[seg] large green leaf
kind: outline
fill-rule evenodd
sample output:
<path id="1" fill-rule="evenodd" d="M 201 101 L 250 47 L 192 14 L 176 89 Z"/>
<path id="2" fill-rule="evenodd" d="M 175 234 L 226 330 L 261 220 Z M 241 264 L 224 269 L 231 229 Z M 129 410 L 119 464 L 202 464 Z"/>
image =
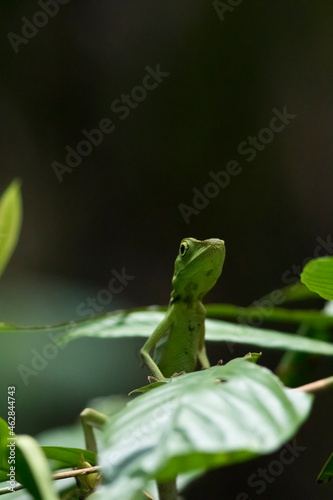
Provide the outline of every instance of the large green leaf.
<path id="1" fill-rule="evenodd" d="M 327 355 L 333 355 L 333 344 L 292 334 L 281 333 L 273 330 L 252 327 L 247 325 L 229 323 L 225 321 L 206 319 L 206 335 L 205 337 L 207 341 L 223 341 L 229 343 L 229 348 L 231 343 L 238 343 L 263 347 L 279 349 L 284 349 L 308 352 Z M 72 325 L 68 332 L 62 337 L 62 341 L 66 341 L 86 336 L 91 337 L 104 338 L 127 337 L 140 336 L 145 337 L 149 336 L 164 317 L 164 312 L 152 311 L 138 311 L 129 313 L 125 312 L 121 312 L 98 318 L 80 324 Z"/>
<path id="2" fill-rule="evenodd" d="M 59 342 L 62 343 L 83 337 L 106 338 L 129 337 L 148 337 L 154 330 L 163 318 L 165 313 L 161 311 L 145 309 L 136 311 L 118 311 L 94 318 L 77 322 L 70 322 L 52 327 L 42 327 L 20 328 L 10 325 L 0 324 L 0 331 L 19 331 L 24 332 L 41 331 L 59 333 Z M 308 338 L 295 334 L 282 333 L 274 330 L 254 327 L 243 324 L 235 324 L 220 320 L 206 319 L 206 341 L 226 341 L 231 351 L 233 343 L 237 343 L 275 349 L 279 349 L 313 353 L 325 355 L 333 355 L 333 343 Z M 319 319 L 330 320 L 325 323 L 333 322 L 333 316 L 323 312 L 316 312 L 306 311 L 310 313 L 307 318 L 303 317 L 304 321 L 311 325 L 317 317 L 320 325 Z"/>
<path id="3" fill-rule="evenodd" d="M 67 322 L 55 325 L 35 326 L 24 327 L 0 322 L 0 332 L 14 332 L 21 333 L 48 332 L 61 333 L 64 340 L 83 336 L 102 337 L 108 335 L 102 330 L 110 328 L 113 332 L 108 336 L 117 337 L 123 337 L 148 336 L 146 329 L 153 327 L 162 319 L 168 306 L 147 306 L 147 307 L 124 310 L 118 310 L 91 318 Z M 257 325 L 267 321 L 296 324 L 306 323 L 316 327 L 328 327 L 333 326 L 333 307 L 326 307 L 332 302 L 327 302 L 323 310 L 304 310 L 300 309 L 294 310 L 262 305 L 262 307 L 242 307 L 230 304 L 206 304 L 207 318 L 225 319 L 229 318 L 251 326 Z"/>
<path id="4" fill-rule="evenodd" d="M 0 200 L 0 275 L 2 274 L 16 246 L 21 228 L 22 216 L 22 203 L 20 189 L 20 183 L 18 180 L 14 180 L 6 190 Z"/>
<path id="5" fill-rule="evenodd" d="M 333 298 L 333 257 L 322 257 L 317 259 L 312 260 L 306 264 L 301 274 L 301 281 L 312 291 L 317 293 L 325 299 L 332 300 Z"/>
<path id="6" fill-rule="evenodd" d="M 66 427 L 62 426 L 44 431 L 37 436 L 37 439 L 43 450 L 47 457 L 51 458 L 45 445 L 54 444 L 61 446 L 67 442 L 69 446 L 76 447 L 82 446 L 83 442 L 83 433 L 82 426 L 78 423 L 74 425 Z M 110 396 L 106 398 L 97 398 L 88 402 L 88 406 L 96 409 L 110 416 L 121 410 L 127 404 L 129 399 L 128 396 Z M 180 476 L 178 482 L 179 488 L 182 489 L 195 478 L 196 478 L 201 474 L 197 472 L 191 472 Z M 153 481 L 146 488 L 152 493 L 154 498 L 158 498 L 156 487 Z M 103 433 L 101 431 L 96 433 L 96 437 L 98 445 L 98 449 L 101 449 Z M 87 455 L 89 452 L 82 453 L 86 461 L 93 465 L 93 460 Z M 60 482 L 61 481 L 56 481 L 56 487 Z M 1 494 L 1 487 L 0 489 L 0 496 Z"/>
<path id="7" fill-rule="evenodd" d="M 140 491 L 149 479 L 167 480 L 174 478 L 177 474 L 200 469 L 207 469 L 247 460 L 259 454 L 271 453 L 292 437 L 310 413 L 312 397 L 304 393 L 284 388 L 277 377 L 267 369 L 238 358 L 225 365 L 173 378 L 166 384 L 138 397 L 105 426 L 105 448 L 101 454 L 101 463 L 106 483 L 92 499 L 119 498 L 126 500 L 140 498 Z"/>
<path id="8" fill-rule="evenodd" d="M 318 340 L 309 338 L 296 334 L 288 334 L 269 329 L 258 328 L 215 320 L 206 320 L 207 330 L 206 339 L 214 341 L 224 341 L 228 342 L 228 347 L 231 348 L 233 343 L 237 343 L 275 349 L 281 349 L 285 350 L 306 352 L 325 355 L 333 355 L 333 343 Z"/>

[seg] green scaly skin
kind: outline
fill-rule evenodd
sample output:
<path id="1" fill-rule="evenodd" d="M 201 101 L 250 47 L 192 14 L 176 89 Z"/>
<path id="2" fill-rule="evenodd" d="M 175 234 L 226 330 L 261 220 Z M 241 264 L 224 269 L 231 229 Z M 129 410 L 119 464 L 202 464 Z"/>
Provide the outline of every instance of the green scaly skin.
<path id="1" fill-rule="evenodd" d="M 193 238 L 186 238 L 181 241 L 178 257 L 175 262 L 175 268 L 172 283 L 173 288 L 167 313 L 165 317 L 149 338 L 141 350 L 142 357 L 153 376 L 158 380 L 162 380 L 166 377 L 171 377 L 174 373 L 195 371 L 199 361 L 203 368 L 209 368 L 210 364 L 207 358 L 204 339 L 205 333 L 205 309 L 202 303 L 202 299 L 215 284 L 222 271 L 225 255 L 225 248 L 224 241 L 214 238 L 201 241 Z M 154 347 L 154 354 L 152 358 L 149 353 Z"/>
<path id="2" fill-rule="evenodd" d="M 172 284 L 173 288 L 168 309 L 165 317 L 148 339 L 141 350 L 143 359 L 155 379 L 160 380 L 184 372 L 190 372 L 195 371 L 199 361 L 203 369 L 210 367 L 205 348 L 205 320 L 206 312 L 201 300 L 215 284 L 222 271 L 225 255 L 225 246 L 224 241 L 217 239 L 209 239 L 201 241 L 193 238 L 186 238 L 181 241 L 178 255 L 176 260 Z M 159 500 L 177 500 L 177 493 L 176 478 L 164 483 L 158 483 Z M 153 358 L 149 353 L 154 348 Z"/>

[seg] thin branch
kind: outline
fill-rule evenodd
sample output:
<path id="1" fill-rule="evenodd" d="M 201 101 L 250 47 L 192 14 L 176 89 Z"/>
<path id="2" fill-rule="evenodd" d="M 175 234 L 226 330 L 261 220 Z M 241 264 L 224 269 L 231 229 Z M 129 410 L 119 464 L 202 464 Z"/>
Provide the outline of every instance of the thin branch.
<path id="1" fill-rule="evenodd" d="M 305 392 L 314 392 L 328 388 L 328 387 L 333 385 L 333 376 L 327 378 L 318 380 L 299 387 L 293 389 L 293 390 L 297 390 Z"/>
<path id="2" fill-rule="evenodd" d="M 68 478 L 72 477 L 76 477 L 78 476 L 91 474 L 99 471 L 100 470 L 100 466 L 95 466 L 93 467 L 92 467 L 81 469 L 72 470 L 63 472 L 57 473 L 53 475 L 53 479 L 56 480 Z"/>
<path id="3" fill-rule="evenodd" d="M 58 480 L 67 478 L 80 476 L 85 475 L 87 475 L 98 472 L 100 470 L 100 466 L 96 466 L 88 468 L 67 471 L 53 474 L 52 479 L 54 480 Z M 10 493 L 13 491 L 17 491 L 21 489 L 25 488 L 25 486 L 20 484 L 17 484 L 17 486 L 15 486 L 9 490 L 8 487 L 0 489 L 0 495 L 2 495 Z"/>
<path id="4" fill-rule="evenodd" d="M 2 488 L 0 490 L 0 495 L 8 494 L 14 492 L 12 491 L 17 491 L 22 489 L 25 488 L 23 485 L 17 484 L 19 485 L 12 487 L 14 488 L 9 489 L 8 487 Z"/>

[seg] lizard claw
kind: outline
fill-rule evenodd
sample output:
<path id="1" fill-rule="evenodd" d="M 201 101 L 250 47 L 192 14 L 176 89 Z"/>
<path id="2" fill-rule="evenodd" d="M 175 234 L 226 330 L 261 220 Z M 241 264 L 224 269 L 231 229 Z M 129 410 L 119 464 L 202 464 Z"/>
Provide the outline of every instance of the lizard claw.
<path id="1" fill-rule="evenodd" d="M 176 372 L 170 377 L 172 378 L 182 375 L 186 374 L 186 372 L 184 371 L 180 371 L 182 372 Z"/>
<path id="2" fill-rule="evenodd" d="M 150 375 L 149 374 L 148 379 L 149 383 L 151 384 L 160 382 L 164 382 L 167 380 L 163 379 L 162 380 Z M 180 372 L 176 372 L 169 378 L 172 378 L 180 376 L 186 374 L 185 370 Z"/>

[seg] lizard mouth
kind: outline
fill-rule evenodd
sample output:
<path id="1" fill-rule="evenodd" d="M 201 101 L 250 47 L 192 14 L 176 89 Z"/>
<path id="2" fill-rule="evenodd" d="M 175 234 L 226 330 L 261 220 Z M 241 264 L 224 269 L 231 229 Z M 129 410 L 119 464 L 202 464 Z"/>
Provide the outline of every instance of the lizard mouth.
<path id="1" fill-rule="evenodd" d="M 204 241 L 209 245 L 212 245 L 218 247 L 223 247 L 225 246 L 225 242 L 223 240 L 216 238 L 211 238 L 209 239 Z"/>

